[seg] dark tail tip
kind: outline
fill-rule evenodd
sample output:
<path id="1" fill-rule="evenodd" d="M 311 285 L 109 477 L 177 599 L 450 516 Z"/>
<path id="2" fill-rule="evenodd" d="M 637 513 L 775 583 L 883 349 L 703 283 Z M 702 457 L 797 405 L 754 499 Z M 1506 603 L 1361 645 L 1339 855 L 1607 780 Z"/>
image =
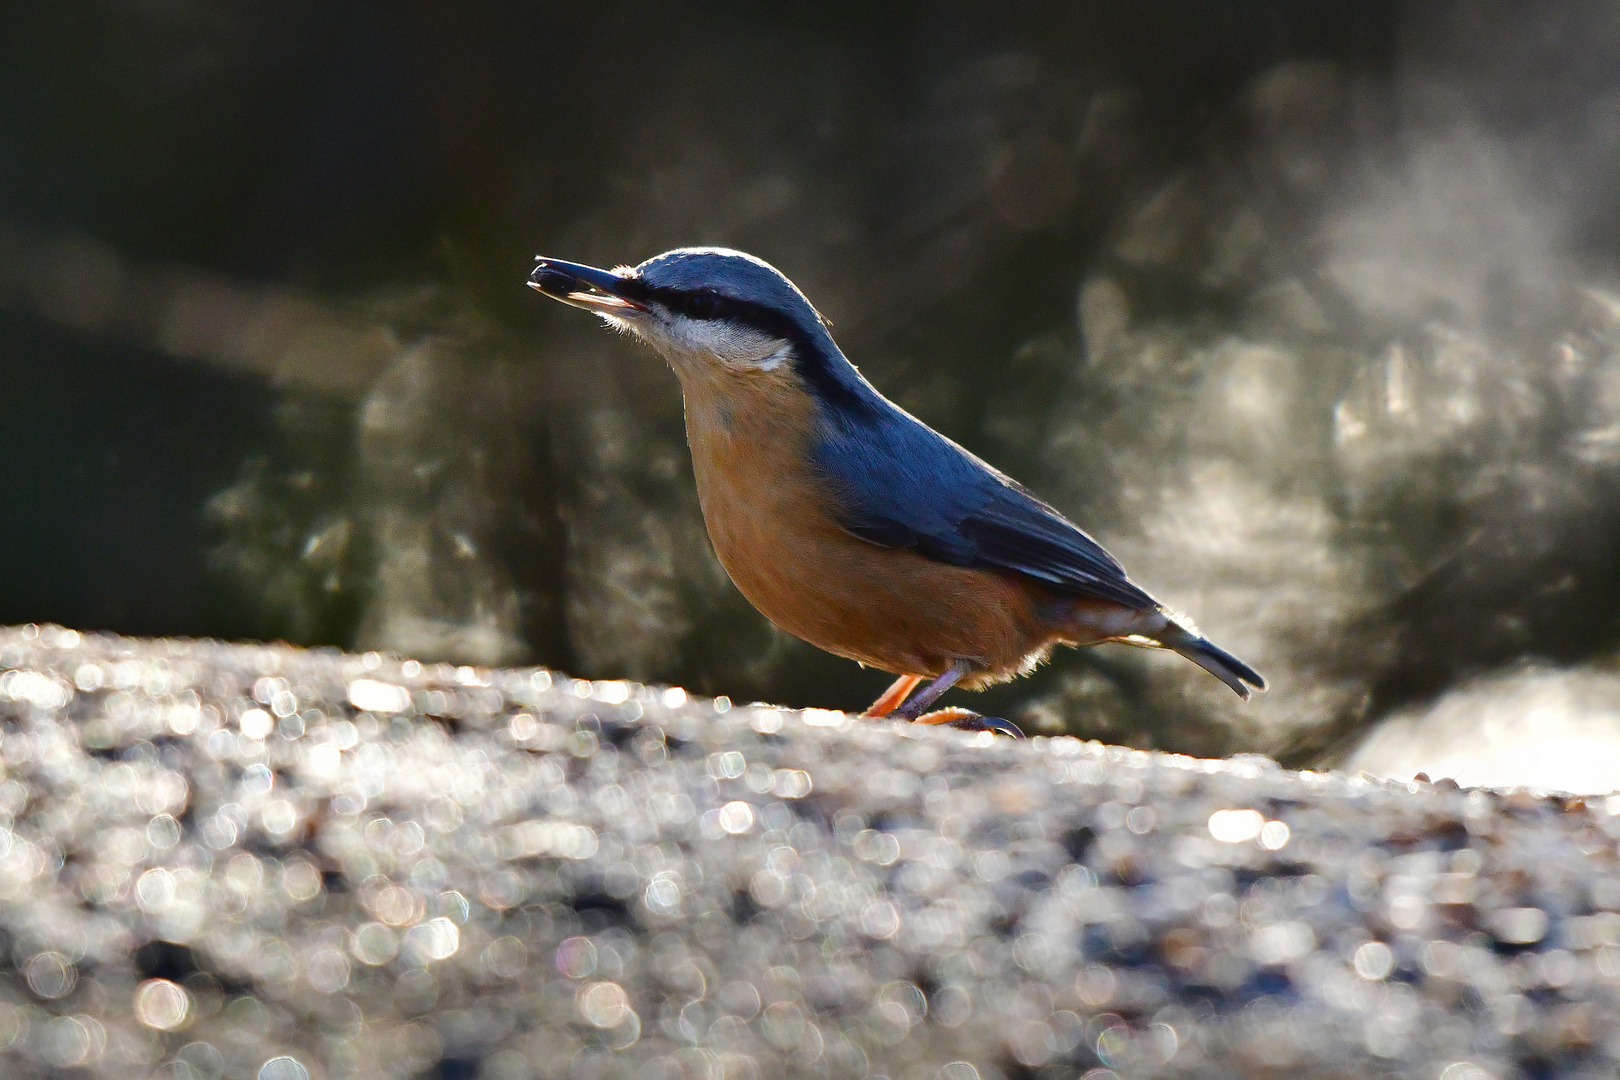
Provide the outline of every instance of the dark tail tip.
<path id="1" fill-rule="evenodd" d="M 1184 640 L 1166 641 L 1168 646 L 1219 679 L 1246 701 L 1251 697 L 1251 689 L 1263 691 L 1269 686 L 1263 676 L 1251 666 L 1205 639 L 1188 633 Z"/>

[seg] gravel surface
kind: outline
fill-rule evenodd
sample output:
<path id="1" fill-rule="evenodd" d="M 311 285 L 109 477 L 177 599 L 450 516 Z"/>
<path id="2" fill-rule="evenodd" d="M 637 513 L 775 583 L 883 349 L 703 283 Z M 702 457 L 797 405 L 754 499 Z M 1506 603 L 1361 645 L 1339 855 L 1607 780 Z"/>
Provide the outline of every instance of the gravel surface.
<path id="1" fill-rule="evenodd" d="M 307 1077 L 850 1078 L 1403 1077 L 1444 1080 L 1613 1076 L 1620 1065 L 1620 878 L 1615 869 L 1620 803 L 1287 772 L 1260 758 L 1206 761 L 1059 739 L 1013 740 L 687 697 L 683 692 L 527 670 L 482 670 L 289 648 L 121 639 L 27 626 L 0 631 L 0 1070 L 5 1075 L 301 1080 Z"/>

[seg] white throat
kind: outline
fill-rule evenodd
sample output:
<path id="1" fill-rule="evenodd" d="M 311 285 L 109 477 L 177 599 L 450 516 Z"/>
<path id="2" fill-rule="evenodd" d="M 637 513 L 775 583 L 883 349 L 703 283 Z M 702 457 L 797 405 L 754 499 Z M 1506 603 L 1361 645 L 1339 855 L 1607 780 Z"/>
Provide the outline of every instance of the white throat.
<path id="1" fill-rule="evenodd" d="M 679 315 L 650 319 L 634 328 L 667 358 L 675 369 L 697 371 L 719 367 L 736 372 L 776 370 L 793 356 L 790 342 L 736 323 L 723 320 L 698 320 Z"/>

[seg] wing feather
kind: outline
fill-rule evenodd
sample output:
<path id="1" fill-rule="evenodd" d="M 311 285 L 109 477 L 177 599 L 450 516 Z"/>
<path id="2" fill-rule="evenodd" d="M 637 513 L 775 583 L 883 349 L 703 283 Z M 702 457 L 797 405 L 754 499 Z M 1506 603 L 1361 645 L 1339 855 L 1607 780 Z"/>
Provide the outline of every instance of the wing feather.
<path id="1" fill-rule="evenodd" d="M 896 408 L 858 426 L 832 426 L 816 448 L 816 462 L 840 494 L 843 526 L 855 536 L 881 546 L 907 548 L 952 565 L 993 567 L 1020 573 L 1061 591 L 1117 602 L 1136 609 L 1156 609 L 1156 601 L 1127 577 L 1123 567 L 1098 543 L 1052 508 L 980 459 Z"/>

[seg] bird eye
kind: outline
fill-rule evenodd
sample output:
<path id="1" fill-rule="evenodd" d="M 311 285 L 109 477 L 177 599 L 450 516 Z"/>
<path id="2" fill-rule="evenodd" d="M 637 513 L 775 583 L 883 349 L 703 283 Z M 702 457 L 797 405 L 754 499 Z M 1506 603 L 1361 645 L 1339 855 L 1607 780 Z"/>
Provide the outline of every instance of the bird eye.
<path id="1" fill-rule="evenodd" d="M 714 318 L 719 314 L 721 306 L 720 296 L 710 291 L 704 290 L 692 294 L 685 299 L 683 306 L 683 312 L 687 317 L 698 320 L 709 320 Z"/>

